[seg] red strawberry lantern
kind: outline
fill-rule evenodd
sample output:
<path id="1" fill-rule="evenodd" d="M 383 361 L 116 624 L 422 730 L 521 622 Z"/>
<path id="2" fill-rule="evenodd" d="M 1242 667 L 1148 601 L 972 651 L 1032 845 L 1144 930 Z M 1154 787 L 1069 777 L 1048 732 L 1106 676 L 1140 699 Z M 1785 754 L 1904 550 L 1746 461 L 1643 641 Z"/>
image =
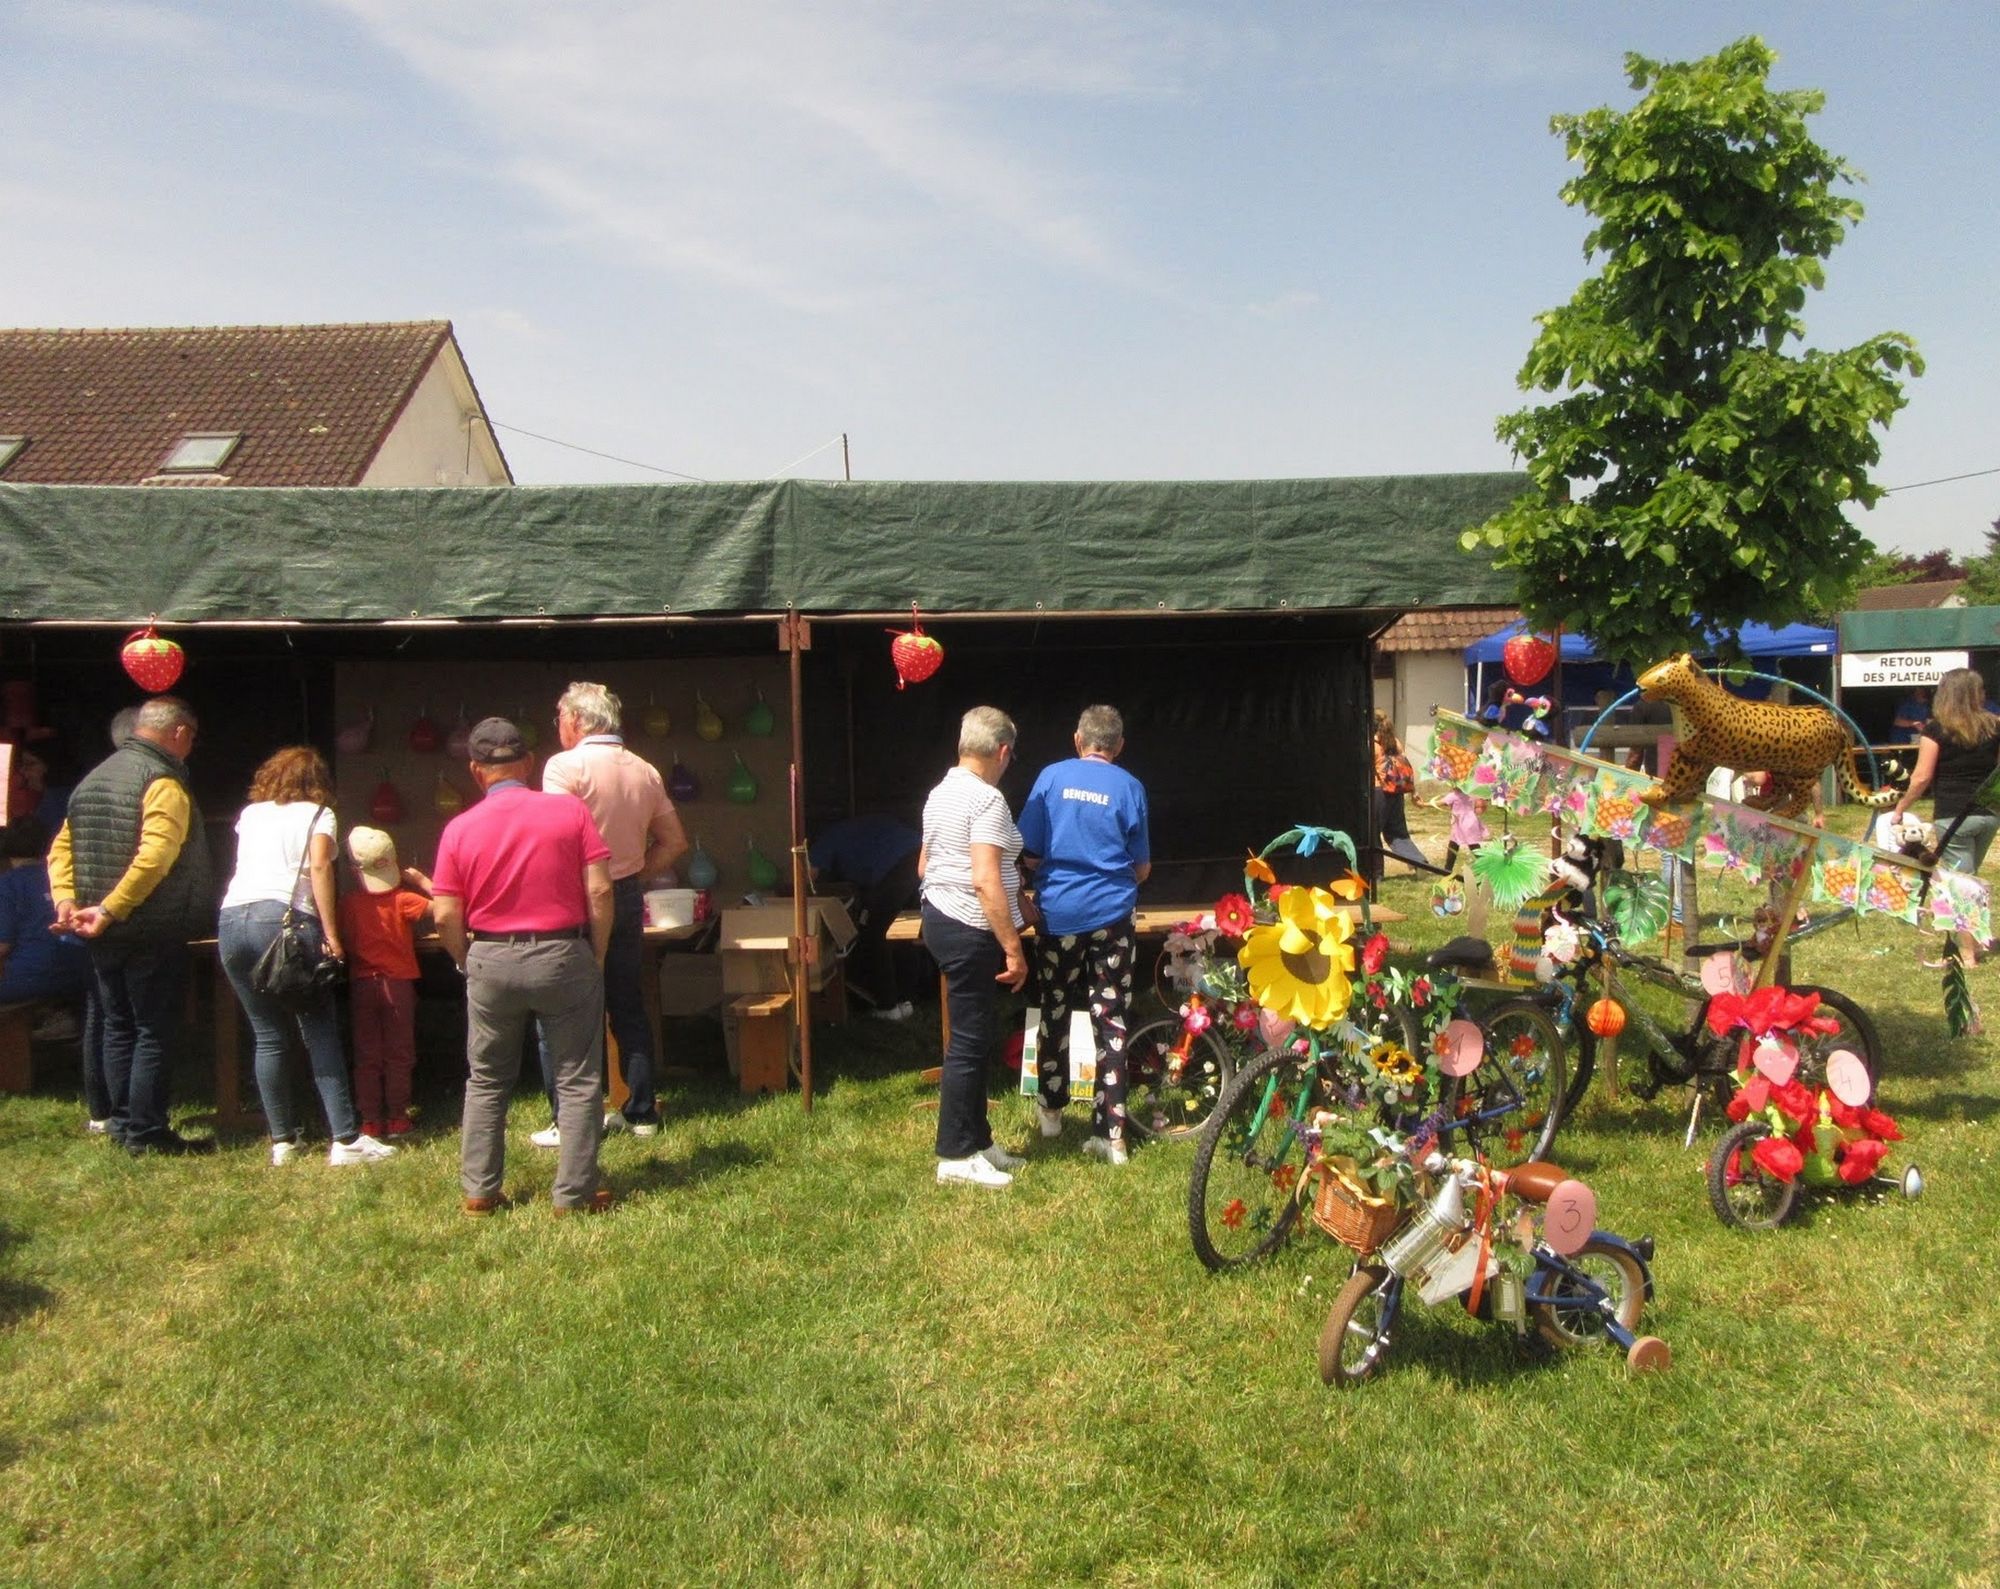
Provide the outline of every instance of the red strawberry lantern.
<path id="1" fill-rule="evenodd" d="M 925 681 L 937 672 L 944 658 L 943 646 L 936 640 L 922 631 L 917 609 L 913 602 L 912 611 L 912 630 L 907 632 L 892 631 L 891 657 L 898 676 L 897 690 L 905 688 L 908 683 Z"/>
<path id="2" fill-rule="evenodd" d="M 1503 646 L 1503 666 L 1510 679 L 1518 685 L 1532 686 L 1547 676 L 1556 662 L 1557 650 L 1554 642 L 1544 636 L 1524 632 L 1510 637 Z"/>
<path id="3" fill-rule="evenodd" d="M 120 650 L 121 663 L 134 682 L 149 693 L 158 694 L 169 690 L 181 676 L 185 665 L 185 652 L 176 642 L 158 635 L 154 626 L 148 626 L 129 635 Z"/>

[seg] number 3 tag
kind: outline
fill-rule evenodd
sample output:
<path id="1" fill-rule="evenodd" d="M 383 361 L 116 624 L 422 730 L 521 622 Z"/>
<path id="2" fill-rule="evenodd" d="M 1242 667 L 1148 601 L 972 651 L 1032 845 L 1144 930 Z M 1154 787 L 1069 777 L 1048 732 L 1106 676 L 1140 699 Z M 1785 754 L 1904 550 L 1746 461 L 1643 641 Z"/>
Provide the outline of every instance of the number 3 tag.
<path id="1" fill-rule="evenodd" d="M 1588 1240 L 1595 1227 L 1596 1203 L 1594 1194 L 1587 1185 L 1575 1179 L 1565 1179 L 1554 1188 L 1548 1199 L 1543 1220 L 1543 1240 L 1557 1255 L 1568 1256 L 1579 1250 Z"/>

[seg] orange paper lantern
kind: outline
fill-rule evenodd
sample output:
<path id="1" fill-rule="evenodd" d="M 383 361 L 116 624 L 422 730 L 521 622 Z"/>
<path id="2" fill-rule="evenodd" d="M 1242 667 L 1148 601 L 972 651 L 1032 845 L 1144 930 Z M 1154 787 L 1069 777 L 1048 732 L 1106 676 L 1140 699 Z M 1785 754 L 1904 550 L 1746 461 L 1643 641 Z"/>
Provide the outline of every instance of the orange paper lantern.
<path id="1" fill-rule="evenodd" d="M 1622 1005 L 1609 998 L 1601 998 L 1592 1004 L 1587 1012 L 1586 1023 L 1591 1033 L 1601 1038 L 1614 1037 L 1624 1029 L 1627 1017 Z"/>

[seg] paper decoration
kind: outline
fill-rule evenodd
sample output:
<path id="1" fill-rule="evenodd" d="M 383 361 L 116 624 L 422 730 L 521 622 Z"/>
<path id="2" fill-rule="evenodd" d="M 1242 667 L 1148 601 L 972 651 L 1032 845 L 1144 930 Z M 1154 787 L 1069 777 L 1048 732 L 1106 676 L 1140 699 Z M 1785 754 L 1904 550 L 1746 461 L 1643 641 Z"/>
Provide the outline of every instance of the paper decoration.
<path id="1" fill-rule="evenodd" d="M 1257 1017 L 1259 1036 L 1266 1048 L 1274 1051 L 1282 1047 L 1295 1030 L 1295 1022 L 1267 1009 L 1260 1008 Z"/>
<path id="2" fill-rule="evenodd" d="M 354 755 L 365 753 L 371 744 L 376 713 L 372 705 L 366 709 L 363 716 L 340 729 L 336 735 L 336 748 L 341 754 Z"/>
<path id="3" fill-rule="evenodd" d="M 1739 985 L 1739 963 L 1736 955 L 1732 952 L 1707 956 L 1703 959 L 1701 969 L 1701 982 L 1704 989 L 1711 997 L 1727 993 L 1741 994 L 1743 990 Z"/>
<path id="4" fill-rule="evenodd" d="M 697 834 L 693 841 L 692 853 L 687 863 L 686 870 L 688 882 L 698 890 L 712 889 L 719 879 L 718 868 L 703 846 L 701 839 Z"/>
<path id="5" fill-rule="evenodd" d="M 1826 1070 L 1827 1085 L 1839 1102 L 1852 1108 L 1861 1108 L 1868 1103 L 1872 1091 L 1865 1066 L 1859 1057 L 1850 1051 L 1841 1048 L 1828 1055 Z"/>
<path id="6" fill-rule="evenodd" d="M 671 717 L 669 711 L 661 705 L 649 694 L 649 703 L 643 714 L 642 722 L 645 732 L 652 738 L 665 739 L 671 731 Z"/>
<path id="7" fill-rule="evenodd" d="M 1509 638 L 1502 647 L 1502 664 L 1509 678 L 1518 686 L 1533 686 L 1549 675 L 1556 661 L 1557 647 L 1548 637 L 1530 633 L 1520 633 Z"/>
<path id="8" fill-rule="evenodd" d="M 1752 1054 L 1752 1062 L 1757 1072 L 1778 1087 L 1782 1087 L 1792 1080 L 1798 1065 L 1798 1051 L 1792 1043 L 1780 1038 L 1768 1037 L 1758 1042 Z"/>
<path id="9" fill-rule="evenodd" d="M 1597 1212 L 1595 1195 L 1585 1183 L 1572 1178 L 1561 1181 L 1550 1193 L 1543 1217 L 1542 1241 L 1560 1256 L 1568 1256 L 1578 1251 L 1589 1240 L 1595 1226 Z"/>
<path id="10" fill-rule="evenodd" d="M 159 635 L 152 625 L 132 632 L 121 646 L 120 662 L 133 681 L 150 694 L 160 694 L 171 688 L 182 675 L 186 658 L 182 647 L 175 642 Z"/>
<path id="11" fill-rule="evenodd" d="M 743 726 L 746 733 L 755 737 L 771 737 L 775 728 L 775 716 L 760 687 L 756 693 L 756 699 L 743 718 Z"/>
<path id="12" fill-rule="evenodd" d="M 695 730 L 697 737 L 706 742 L 718 742 L 724 735 L 724 723 L 719 716 L 698 690 L 696 695 Z"/>
<path id="13" fill-rule="evenodd" d="M 1439 1069 L 1449 1077 L 1463 1077 L 1469 1075 L 1478 1068 L 1485 1051 L 1485 1037 L 1476 1023 L 1459 1017 L 1448 1023 L 1440 1033 L 1437 1047 Z"/>

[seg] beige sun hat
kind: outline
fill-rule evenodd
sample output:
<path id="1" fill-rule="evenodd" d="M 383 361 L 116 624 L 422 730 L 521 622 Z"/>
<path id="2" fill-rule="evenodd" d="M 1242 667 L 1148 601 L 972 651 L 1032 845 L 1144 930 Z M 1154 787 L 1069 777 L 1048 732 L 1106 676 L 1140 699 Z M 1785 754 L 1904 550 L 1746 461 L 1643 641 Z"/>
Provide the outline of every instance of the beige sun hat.
<path id="1" fill-rule="evenodd" d="M 347 837 L 348 854 L 361 876 L 365 889 L 370 892 L 390 892 L 401 883 L 401 871 L 393 838 L 387 832 L 373 827 L 357 826 L 349 830 Z"/>

